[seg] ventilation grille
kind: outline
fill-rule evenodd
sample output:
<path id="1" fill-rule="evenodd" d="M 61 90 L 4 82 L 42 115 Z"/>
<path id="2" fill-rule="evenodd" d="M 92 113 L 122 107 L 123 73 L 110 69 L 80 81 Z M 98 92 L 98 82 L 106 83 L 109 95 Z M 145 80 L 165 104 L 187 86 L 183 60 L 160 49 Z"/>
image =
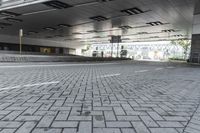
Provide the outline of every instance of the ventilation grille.
<path id="1" fill-rule="evenodd" d="M 121 26 L 118 28 L 125 29 L 131 29 L 133 27 L 126 25 L 125 26 Z"/>
<path id="2" fill-rule="evenodd" d="M 73 6 L 65 3 L 57 0 L 53 0 L 53 1 L 44 2 L 43 4 L 45 4 L 47 6 L 52 7 L 58 9 L 63 9 L 73 7 Z"/>
<path id="3" fill-rule="evenodd" d="M 11 26 L 12 24 L 0 22 L 0 26 Z"/>
<path id="4" fill-rule="evenodd" d="M 103 21 L 107 20 L 107 18 L 102 16 L 93 16 L 95 17 L 90 17 L 90 19 L 97 21 Z"/>
<path id="5" fill-rule="evenodd" d="M 13 12 L 5 11 L 1 11 L 0 13 L 0 17 L 13 17 L 20 16 L 22 14 L 18 14 Z"/>
<path id="6" fill-rule="evenodd" d="M 42 29 L 46 30 L 51 31 L 57 30 L 55 28 L 51 27 L 46 27 Z"/>
<path id="7" fill-rule="evenodd" d="M 153 26 L 163 25 L 163 23 L 159 21 L 155 21 L 157 22 L 150 22 L 145 24 L 147 24 Z"/>
<path id="8" fill-rule="evenodd" d="M 169 29 L 167 30 L 162 30 L 162 32 L 167 32 L 165 33 L 174 32 L 176 31 L 173 29 Z"/>
<path id="9" fill-rule="evenodd" d="M 9 21 L 10 22 L 19 23 L 17 22 L 22 22 L 24 21 L 20 19 L 10 18 L 6 18 L 5 20 Z"/>
<path id="10" fill-rule="evenodd" d="M 126 13 L 128 15 L 134 15 L 144 13 L 144 11 L 136 7 L 132 8 L 123 10 L 121 10 L 122 13 Z"/>

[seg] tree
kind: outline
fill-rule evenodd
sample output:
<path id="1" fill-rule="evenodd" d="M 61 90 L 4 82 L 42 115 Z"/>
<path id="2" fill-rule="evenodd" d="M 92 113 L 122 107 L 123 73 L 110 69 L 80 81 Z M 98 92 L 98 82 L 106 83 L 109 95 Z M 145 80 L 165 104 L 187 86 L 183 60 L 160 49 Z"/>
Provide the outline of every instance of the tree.
<path id="1" fill-rule="evenodd" d="M 187 56 L 187 54 L 191 45 L 191 40 L 181 39 L 179 40 L 175 40 L 171 41 L 171 44 L 176 45 L 178 45 L 182 47 L 184 51 L 184 60 L 186 60 Z"/>

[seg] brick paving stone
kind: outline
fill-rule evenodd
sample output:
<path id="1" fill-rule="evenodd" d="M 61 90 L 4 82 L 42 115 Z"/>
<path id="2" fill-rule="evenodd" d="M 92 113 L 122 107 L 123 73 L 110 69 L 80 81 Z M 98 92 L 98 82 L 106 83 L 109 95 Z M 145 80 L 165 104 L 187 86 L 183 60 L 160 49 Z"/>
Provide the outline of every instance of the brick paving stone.
<path id="1" fill-rule="evenodd" d="M 5 88 L 11 86 L 26 85 L 34 85 L 29 87 L 21 87 L 12 89 L 0 90 L 0 133 L 18 132 L 48 133 L 75 133 L 79 132 L 96 133 L 182 133 L 200 133 L 200 110 L 199 106 L 200 102 L 200 70 L 195 67 L 188 66 L 181 64 L 177 65 L 171 64 L 174 68 L 170 69 L 167 68 L 169 64 L 163 63 L 137 63 L 131 62 L 120 62 L 113 64 L 87 65 L 67 66 L 53 66 L 13 68 L 0 68 L 0 74 L 5 75 L 0 77 L 0 88 Z M 35 86 L 34 84 L 51 82 L 58 81 L 59 83 Z M 144 69 L 149 72 L 139 73 L 135 72 Z M 118 76 L 107 76 L 118 73 L 122 74 Z M 156 68 L 162 68 L 162 71 L 155 71 Z"/>
<path id="2" fill-rule="evenodd" d="M 176 129 L 172 128 L 150 128 L 151 133 L 178 133 Z"/>
<path id="3" fill-rule="evenodd" d="M 40 121 L 37 126 L 38 127 L 50 127 L 50 126 L 53 121 L 55 116 L 44 116 Z"/>
<path id="4" fill-rule="evenodd" d="M 62 129 L 50 129 L 46 128 L 42 129 L 40 128 L 35 128 L 32 133 L 61 133 L 62 131 Z"/>
<path id="5" fill-rule="evenodd" d="M 52 127 L 61 128 L 66 128 L 70 127 L 68 128 L 73 127 L 71 128 L 76 127 L 78 126 L 78 122 L 68 121 L 55 121 L 52 123 Z"/>
<path id="6" fill-rule="evenodd" d="M 8 121 L 0 121 L 0 128 L 17 128 L 21 126 L 22 124 L 22 122 Z"/>
<path id="7" fill-rule="evenodd" d="M 94 128 L 93 133 L 121 133 L 120 129 L 116 128 Z"/>
<path id="8" fill-rule="evenodd" d="M 15 129 L 2 129 L 4 130 L 0 131 L 0 133 L 13 133 L 17 130 Z"/>
<path id="9" fill-rule="evenodd" d="M 110 128 L 111 127 L 116 127 L 120 128 L 127 127 L 131 127 L 133 126 L 129 123 L 131 122 L 120 122 L 116 121 L 118 122 L 106 122 L 106 126 Z"/>
<path id="10" fill-rule="evenodd" d="M 14 133 L 27 133 L 31 132 L 34 128 L 36 124 L 35 122 L 26 122 Z"/>
<path id="11" fill-rule="evenodd" d="M 137 133 L 150 133 L 150 132 L 145 125 L 141 122 L 132 122 L 132 124 Z"/>

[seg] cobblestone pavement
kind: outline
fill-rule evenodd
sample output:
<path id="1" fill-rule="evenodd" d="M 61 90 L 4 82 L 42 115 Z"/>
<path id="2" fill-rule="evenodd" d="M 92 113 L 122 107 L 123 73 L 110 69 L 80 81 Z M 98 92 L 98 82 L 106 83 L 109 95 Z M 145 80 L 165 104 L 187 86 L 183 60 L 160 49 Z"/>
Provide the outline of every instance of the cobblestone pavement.
<path id="1" fill-rule="evenodd" d="M 200 67 L 173 64 L 169 65 L 165 63 L 135 63 L 131 62 L 126 62 L 86 64 L 54 64 L 50 63 L 30 64 L 0 64 L 0 133 L 200 133 Z"/>

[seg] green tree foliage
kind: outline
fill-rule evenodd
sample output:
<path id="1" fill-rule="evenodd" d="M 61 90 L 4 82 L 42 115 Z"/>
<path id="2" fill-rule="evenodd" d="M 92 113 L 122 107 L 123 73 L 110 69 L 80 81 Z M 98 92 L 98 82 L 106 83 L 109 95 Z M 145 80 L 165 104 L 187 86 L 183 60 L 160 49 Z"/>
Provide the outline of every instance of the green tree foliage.
<path id="1" fill-rule="evenodd" d="M 187 57 L 187 54 L 191 45 L 191 40 L 185 40 L 181 39 L 179 40 L 175 40 L 171 41 L 171 44 L 174 45 L 178 45 L 182 47 L 184 51 L 184 59 L 188 58 Z"/>

